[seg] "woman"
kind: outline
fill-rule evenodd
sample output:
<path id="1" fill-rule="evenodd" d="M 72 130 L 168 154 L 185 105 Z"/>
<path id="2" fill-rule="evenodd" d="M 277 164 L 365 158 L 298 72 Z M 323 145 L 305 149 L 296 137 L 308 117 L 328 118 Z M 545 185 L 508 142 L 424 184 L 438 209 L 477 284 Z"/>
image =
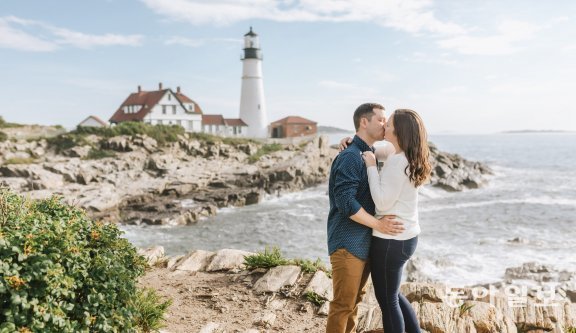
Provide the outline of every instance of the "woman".
<path id="1" fill-rule="evenodd" d="M 397 220 L 403 222 L 405 230 L 401 233 L 394 236 L 373 231 L 370 252 L 371 273 L 376 297 L 381 308 L 385 333 L 420 332 L 419 323 L 409 302 L 399 291 L 402 272 L 405 263 L 415 252 L 420 231 L 417 206 L 418 200 L 418 188 L 428 180 L 431 172 L 427 134 L 421 118 L 416 112 L 406 109 L 399 109 L 394 112 L 385 125 L 385 139 L 395 148 L 395 152 L 387 157 L 379 174 L 376 165 L 376 158 L 372 152 L 365 152 L 363 156 L 367 169 L 371 195 L 376 207 L 376 218 L 386 215 L 395 215 Z"/>

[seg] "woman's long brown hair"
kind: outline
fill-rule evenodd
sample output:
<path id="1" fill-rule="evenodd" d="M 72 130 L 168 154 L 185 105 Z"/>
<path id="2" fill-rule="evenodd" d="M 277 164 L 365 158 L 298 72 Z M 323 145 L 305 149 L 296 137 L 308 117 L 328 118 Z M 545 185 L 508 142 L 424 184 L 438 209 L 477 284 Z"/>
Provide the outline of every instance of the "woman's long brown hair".
<path id="1" fill-rule="evenodd" d="M 415 111 L 408 109 L 397 109 L 393 115 L 393 119 L 394 131 L 397 137 L 399 146 L 404 152 L 409 164 L 405 171 L 412 183 L 417 187 L 425 183 L 429 179 L 431 172 L 431 165 L 429 159 L 430 152 L 428 144 L 427 133 L 421 118 Z"/>

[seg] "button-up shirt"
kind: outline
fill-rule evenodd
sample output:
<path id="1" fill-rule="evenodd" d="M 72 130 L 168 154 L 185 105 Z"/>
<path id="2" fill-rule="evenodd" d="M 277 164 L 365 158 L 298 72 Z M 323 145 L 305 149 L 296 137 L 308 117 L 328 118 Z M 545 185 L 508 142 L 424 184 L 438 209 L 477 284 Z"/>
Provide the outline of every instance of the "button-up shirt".
<path id="1" fill-rule="evenodd" d="M 350 216 L 355 215 L 362 207 L 373 216 L 375 212 L 375 207 L 370 192 L 366 168 L 361 153 L 374 150 L 356 135 L 351 144 L 335 158 L 332 164 L 329 181 L 329 192 L 330 208 L 327 225 L 328 233 L 328 250 L 330 254 L 341 248 L 345 248 L 350 253 L 363 260 L 368 259 L 372 229 L 350 219 Z"/>

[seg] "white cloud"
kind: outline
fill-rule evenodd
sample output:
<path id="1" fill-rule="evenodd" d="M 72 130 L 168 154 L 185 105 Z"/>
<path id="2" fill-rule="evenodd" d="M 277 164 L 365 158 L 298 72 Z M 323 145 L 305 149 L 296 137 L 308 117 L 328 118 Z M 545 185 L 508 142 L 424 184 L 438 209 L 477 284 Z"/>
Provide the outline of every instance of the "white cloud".
<path id="1" fill-rule="evenodd" d="M 251 19 L 259 19 L 283 22 L 371 22 L 411 33 L 422 33 L 427 32 L 445 34 L 455 34 L 464 33 L 465 29 L 455 23 L 440 21 L 435 15 L 432 9 L 432 1 L 428 0 L 235 0 L 215 0 L 208 2 L 201 0 L 140 0 L 146 5 L 159 14 L 175 20 L 185 21 L 195 24 L 210 24 L 223 25 Z"/>
<path id="2" fill-rule="evenodd" d="M 241 39 L 229 38 L 223 38 L 201 39 L 193 39 L 185 37 L 179 36 L 175 36 L 168 38 L 165 42 L 166 45 L 181 45 L 191 47 L 199 47 L 204 45 L 210 42 L 219 42 L 239 44 L 243 43 Z"/>
<path id="3" fill-rule="evenodd" d="M 540 28 L 532 24 L 518 21 L 507 21 L 498 26 L 498 34 L 491 36 L 480 37 L 468 35 L 457 36 L 438 41 L 439 46 L 446 49 L 451 49 L 463 54 L 478 55 L 504 55 L 513 53 L 518 50 L 517 42 L 525 41 L 531 39 Z"/>
<path id="4" fill-rule="evenodd" d="M 48 28 L 54 35 L 60 38 L 55 40 L 59 44 L 67 44 L 82 48 L 89 48 L 97 46 L 112 46 L 116 45 L 125 46 L 141 46 L 143 37 L 140 35 L 121 35 L 115 34 L 91 35 L 60 28 Z"/>
<path id="5" fill-rule="evenodd" d="M 62 28 L 53 26 L 39 21 L 28 20 L 12 16 L 0 17 L 0 47 L 26 51 L 45 52 L 57 50 L 62 45 L 70 45 L 81 48 L 89 48 L 97 46 L 110 46 L 114 45 L 135 46 L 141 45 L 143 37 L 140 35 L 121 35 L 115 34 L 91 35 Z"/>
<path id="6" fill-rule="evenodd" d="M 14 49 L 23 51 L 44 52 L 54 51 L 58 48 L 57 44 L 50 41 L 43 40 L 23 31 L 14 28 L 10 25 L 10 21 L 5 18 L 0 18 L 0 47 Z"/>

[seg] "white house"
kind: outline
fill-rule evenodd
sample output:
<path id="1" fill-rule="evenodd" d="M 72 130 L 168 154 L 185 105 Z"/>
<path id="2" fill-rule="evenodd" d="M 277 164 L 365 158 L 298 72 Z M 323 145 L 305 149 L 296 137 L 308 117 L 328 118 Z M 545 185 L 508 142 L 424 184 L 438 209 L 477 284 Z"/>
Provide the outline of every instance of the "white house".
<path id="1" fill-rule="evenodd" d="M 204 114 L 202 118 L 202 126 L 203 132 L 215 135 L 223 136 L 246 137 L 248 133 L 248 126 L 245 122 L 240 119 L 227 119 L 220 115 L 208 115 Z"/>
<path id="2" fill-rule="evenodd" d="M 109 125 L 108 124 L 99 118 L 95 116 L 89 116 L 77 125 L 79 127 L 106 127 Z"/>
<path id="3" fill-rule="evenodd" d="M 158 90 L 152 91 L 143 91 L 138 85 L 138 91 L 129 95 L 109 120 L 113 124 L 129 121 L 140 121 L 154 125 L 158 124 L 171 125 L 180 125 L 188 132 L 202 132 L 202 111 L 196 103 L 185 95 L 181 93 L 179 86 L 175 93 L 170 89 L 164 89 L 161 82 Z"/>

